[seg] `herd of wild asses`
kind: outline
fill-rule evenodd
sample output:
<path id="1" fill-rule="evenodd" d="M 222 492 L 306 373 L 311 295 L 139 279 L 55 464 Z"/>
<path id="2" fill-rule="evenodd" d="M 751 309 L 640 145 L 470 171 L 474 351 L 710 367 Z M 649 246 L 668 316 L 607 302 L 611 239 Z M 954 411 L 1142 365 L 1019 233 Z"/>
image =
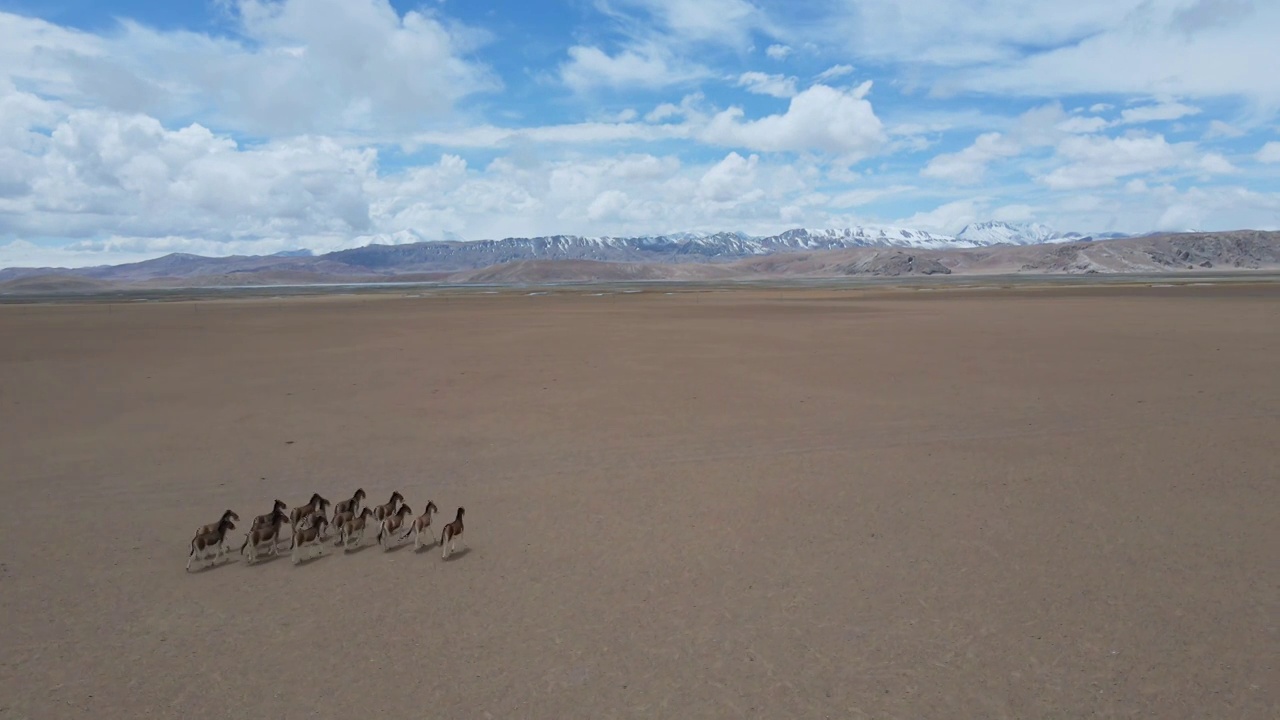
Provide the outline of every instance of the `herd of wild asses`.
<path id="1" fill-rule="evenodd" d="M 438 508 L 429 500 L 420 516 L 411 519 L 412 511 L 399 491 L 393 492 L 388 503 L 371 507 L 360 507 L 367 494 L 361 487 L 349 498 L 334 504 L 331 518 L 325 515 L 331 503 L 315 492 L 306 504 L 290 509 L 282 500 L 276 499 L 271 512 L 254 517 L 240 549 L 241 554 L 247 554 L 249 564 L 255 562 L 261 553 L 278 555 L 282 540 L 288 538 L 293 564 L 301 563 L 301 553 L 323 554 L 323 542 L 335 536 L 334 547 L 341 546 L 345 549 L 362 546 L 366 528 L 377 527 L 377 543 L 387 551 L 413 534 L 415 550 L 433 542 L 432 515 Z M 212 558 L 214 564 L 221 560 L 227 548 L 227 535 L 241 518 L 233 510 L 227 509 L 218 521 L 198 528 L 191 542 L 187 570 L 191 571 L 192 561 Z M 440 538 L 442 557 L 447 559 L 455 549 L 457 540 L 463 533 L 464 507 L 458 507 L 455 519 L 443 526 Z M 286 524 L 292 528 L 285 536 L 283 529 Z M 332 528 L 332 536 L 325 534 Z"/>

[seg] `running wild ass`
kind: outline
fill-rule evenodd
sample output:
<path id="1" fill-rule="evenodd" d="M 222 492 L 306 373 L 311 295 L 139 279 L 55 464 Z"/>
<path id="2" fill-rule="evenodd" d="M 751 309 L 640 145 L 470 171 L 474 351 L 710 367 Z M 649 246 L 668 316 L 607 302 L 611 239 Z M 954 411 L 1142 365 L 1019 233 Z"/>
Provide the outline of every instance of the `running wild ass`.
<path id="1" fill-rule="evenodd" d="M 445 525 L 443 529 L 441 538 L 442 552 L 442 558 L 447 559 L 452 552 L 456 543 L 457 538 L 463 534 L 463 516 L 466 510 L 462 507 L 458 507 L 455 520 Z"/>
<path id="2" fill-rule="evenodd" d="M 215 549 L 214 564 L 221 558 L 225 549 L 224 544 L 227 532 L 235 528 L 234 522 L 229 518 L 224 518 L 218 523 L 213 531 L 195 535 L 191 541 L 191 550 L 186 568 L 189 572 L 193 561 L 199 553 L 202 560 L 207 558 L 207 554 L 210 549 Z"/>

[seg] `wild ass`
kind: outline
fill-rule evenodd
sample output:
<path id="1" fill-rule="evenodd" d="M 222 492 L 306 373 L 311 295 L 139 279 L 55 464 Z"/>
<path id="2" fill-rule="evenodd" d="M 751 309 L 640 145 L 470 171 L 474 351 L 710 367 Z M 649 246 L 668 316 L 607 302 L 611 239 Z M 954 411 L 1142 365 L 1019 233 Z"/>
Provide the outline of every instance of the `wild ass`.
<path id="1" fill-rule="evenodd" d="M 216 548 L 214 560 L 215 564 L 222 557 L 225 547 L 224 543 L 227 532 L 235 527 L 234 522 L 228 517 L 220 521 L 212 532 L 203 533 L 195 535 L 191 541 L 191 549 L 186 569 L 190 571 L 192 563 L 198 553 L 205 559 L 207 551 L 212 548 Z"/>
<path id="2" fill-rule="evenodd" d="M 359 510 L 361 501 L 366 498 L 366 494 L 363 488 L 358 488 L 350 499 L 342 500 L 335 504 L 333 509 L 335 516 L 340 513 L 350 513 L 353 517 Z M 333 526 L 338 528 L 338 523 L 334 519 Z"/>
<path id="3" fill-rule="evenodd" d="M 437 506 L 429 500 L 422 514 L 416 518 L 401 538 L 403 541 L 411 532 L 414 536 L 414 543 L 415 551 L 419 550 L 422 545 L 421 537 L 425 535 L 428 539 L 428 543 L 434 540 L 433 536 L 428 530 L 431 524 L 431 518 L 433 513 L 438 511 Z"/>
<path id="4" fill-rule="evenodd" d="M 323 518 L 325 510 L 329 505 L 329 501 L 325 499 L 317 493 L 314 492 L 307 504 L 294 508 L 290 513 L 290 521 L 296 531 L 299 527 L 301 522 L 315 514 L 319 514 Z"/>
<path id="5" fill-rule="evenodd" d="M 288 505 L 281 500 L 276 499 L 270 512 L 255 517 L 252 522 L 250 530 L 256 529 L 270 525 L 274 521 L 273 518 L 277 512 L 282 514 L 288 510 Z M 288 521 L 287 515 L 285 520 Z"/>
<path id="6" fill-rule="evenodd" d="M 403 525 L 405 521 L 405 516 L 413 513 L 409 505 L 403 503 L 396 512 L 382 520 L 377 539 L 378 543 L 383 546 L 384 550 L 389 550 L 394 539 L 394 535 Z M 387 543 L 382 542 L 385 535 Z"/>
<path id="7" fill-rule="evenodd" d="M 323 530 L 327 525 L 327 520 L 323 515 L 317 514 L 313 518 L 313 522 L 311 526 L 300 529 L 295 528 L 292 539 L 291 553 L 292 561 L 295 565 L 300 563 L 299 551 L 304 546 L 317 548 L 319 554 L 323 555 Z"/>
<path id="8" fill-rule="evenodd" d="M 232 509 L 226 509 L 218 521 L 214 523 L 204 525 L 196 530 L 195 535 L 202 535 L 211 533 L 216 531 L 220 523 L 224 521 L 231 520 L 237 522 L 241 519 Z"/>
<path id="9" fill-rule="evenodd" d="M 456 545 L 456 539 L 463 534 L 463 517 L 465 510 L 462 506 L 457 509 L 456 519 L 444 526 L 441 537 L 442 553 L 442 558 L 447 559 L 454 549 L 447 544 Z"/>
<path id="10" fill-rule="evenodd" d="M 370 508 L 366 507 L 361 510 L 360 514 L 344 523 L 336 532 L 340 536 L 335 543 L 335 547 L 341 544 L 345 550 L 350 548 L 351 537 L 356 537 L 357 546 L 363 542 L 363 535 L 368 519 L 372 518 L 373 514 Z"/>
<path id="11" fill-rule="evenodd" d="M 394 491 L 388 503 L 373 507 L 373 513 L 374 519 L 380 522 L 397 511 L 397 502 L 403 502 L 403 497 L 399 491 Z"/>
<path id="12" fill-rule="evenodd" d="M 252 529 L 248 532 L 240 550 L 242 554 L 248 549 L 248 562 L 252 565 L 258 558 L 258 546 L 269 543 L 268 555 L 278 555 L 280 535 L 283 525 L 288 522 L 288 517 L 282 510 L 276 510 L 272 516 L 273 520 L 270 525 L 260 527 Z"/>

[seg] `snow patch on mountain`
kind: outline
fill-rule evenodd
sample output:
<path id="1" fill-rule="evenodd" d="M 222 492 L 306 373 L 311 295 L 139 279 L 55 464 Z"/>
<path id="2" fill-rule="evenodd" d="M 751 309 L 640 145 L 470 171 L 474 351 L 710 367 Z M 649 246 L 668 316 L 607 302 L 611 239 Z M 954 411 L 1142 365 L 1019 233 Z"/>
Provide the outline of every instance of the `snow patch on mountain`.
<path id="1" fill-rule="evenodd" d="M 1029 245 L 1047 243 L 1063 239 L 1063 235 L 1047 225 L 1039 223 L 1009 223 L 998 221 L 991 221 L 966 225 L 957 235 L 957 239 L 973 243 L 978 246 L 986 246 L 1002 244 L 1021 245 Z"/>

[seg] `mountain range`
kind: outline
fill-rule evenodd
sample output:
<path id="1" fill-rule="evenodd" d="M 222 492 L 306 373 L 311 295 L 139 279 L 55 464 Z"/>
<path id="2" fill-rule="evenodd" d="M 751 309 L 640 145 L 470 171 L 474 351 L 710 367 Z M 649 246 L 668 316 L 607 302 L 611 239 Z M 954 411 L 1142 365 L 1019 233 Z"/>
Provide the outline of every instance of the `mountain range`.
<path id="1" fill-rule="evenodd" d="M 1280 264 L 1280 234 L 1254 231 L 1126 236 L 1114 233 L 1090 236 L 1057 232 L 1043 225 L 986 222 L 969 225 L 954 237 L 901 227 L 867 226 L 838 229 L 792 229 L 773 236 L 751 236 L 740 232 L 689 233 L 632 237 L 588 237 L 565 235 L 471 241 L 414 242 L 394 245 L 375 244 L 317 255 L 304 250 L 261 256 L 209 257 L 178 253 L 136 263 L 82 268 L 11 268 L 0 270 L 0 293 L 87 291 L 123 286 L 184 287 L 396 281 L 527 282 L 532 280 L 683 279 L 770 275 L 901 275 L 1015 272 L 1066 273 L 1105 272 L 1165 272 L 1172 269 L 1267 268 Z"/>

